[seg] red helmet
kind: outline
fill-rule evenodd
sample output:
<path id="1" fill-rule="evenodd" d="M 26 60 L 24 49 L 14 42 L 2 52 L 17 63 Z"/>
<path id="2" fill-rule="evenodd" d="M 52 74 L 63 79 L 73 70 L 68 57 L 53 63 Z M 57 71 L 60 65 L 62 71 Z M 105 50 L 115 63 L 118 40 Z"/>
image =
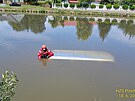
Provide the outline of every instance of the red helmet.
<path id="1" fill-rule="evenodd" d="M 45 47 L 46 49 L 46 45 L 42 45 L 43 50 Z"/>

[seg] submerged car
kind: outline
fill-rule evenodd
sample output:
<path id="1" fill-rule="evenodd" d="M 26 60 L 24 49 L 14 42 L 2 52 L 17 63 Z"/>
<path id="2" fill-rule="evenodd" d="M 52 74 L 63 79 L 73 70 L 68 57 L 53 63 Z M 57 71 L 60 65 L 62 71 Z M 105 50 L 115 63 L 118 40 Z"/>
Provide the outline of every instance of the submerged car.
<path id="1" fill-rule="evenodd" d="M 9 5 L 12 6 L 20 6 L 22 5 L 15 2 L 13 2 Z"/>

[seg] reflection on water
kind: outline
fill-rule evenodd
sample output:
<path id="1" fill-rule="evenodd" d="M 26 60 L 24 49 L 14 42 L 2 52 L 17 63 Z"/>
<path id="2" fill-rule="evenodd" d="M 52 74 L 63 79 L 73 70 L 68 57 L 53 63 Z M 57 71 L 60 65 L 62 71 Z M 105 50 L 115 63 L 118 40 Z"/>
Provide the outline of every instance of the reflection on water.
<path id="1" fill-rule="evenodd" d="M 129 38 L 131 38 L 135 36 L 135 23 L 131 20 L 130 20 L 126 22 L 125 20 L 121 20 L 121 21 L 118 26 L 118 28 L 122 29 L 123 30 L 123 34 L 124 34 L 126 35 L 124 36 L 129 35 Z"/>
<path id="2" fill-rule="evenodd" d="M 104 40 L 107 36 L 111 28 L 111 26 L 112 24 L 108 22 L 107 24 L 107 20 L 104 21 L 106 22 L 102 22 L 98 23 L 98 25 L 100 36 L 103 42 Z"/>
<path id="3" fill-rule="evenodd" d="M 77 19 L 77 25 L 76 26 L 77 32 L 76 32 L 78 39 L 87 40 L 90 36 L 92 34 L 92 30 L 93 26 L 91 23 L 89 23 L 88 19 L 84 18 L 86 19 Z"/>
<path id="4" fill-rule="evenodd" d="M 35 34 L 40 33 L 44 31 L 46 29 L 44 24 L 46 20 L 46 16 L 42 15 L 43 16 L 36 15 L 32 16 L 34 15 L 26 15 L 22 14 L 18 15 L 10 15 L 12 14 L 8 15 L 4 14 L 5 15 L 0 16 L 0 20 L 2 21 L 4 20 L 8 21 L 8 23 L 11 27 L 12 25 L 13 30 L 19 31 L 23 31 L 25 30 L 29 31 L 29 30 L 35 33 Z"/>
<path id="5" fill-rule="evenodd" d="M 48 24 L 49 22 L 52 28 L 57 28 L 59 26 L 65 27 L 68 26 L 76 26 L 76 32 L 77 38 L 82 40 L 86 40 L 90 37 L 92 33 L 93 25 L 96 24 L 98 25 L 99 33 L 101 35 L 99 35 L 103 42 L 107 36 L 111 28 L 111 26 L 118 26 L 116 27 L 122 30 L 124 35 L 128 35 L 130 39 L 131 38 L 135 36 L 135 21 L 133 20 L 121 20 L 118 22 L 115 18 L 110 21 L 110 19 L 95 18 L 85 18 L 63 17 L 58 16 L 52 17 L 54 16 L 49 16 L 48 19 Z M 9 14 L 11 15 L 0 15 L 0 20 L 2 21 L 6 20 L 11 27 L 12 25 L 13 30 L 19 31 L 23 31 L 25 30 L 34 32 L 35 34 L 40 33 L 41 33 L 46 30 L 45 26 L 46 26 L 45 24 L 47 16 L 43 15 L 22 15 L 24 14 L 18 15 L 13 15 Z M 96 21 L 94 20 L 96 19 Z"/>
<path id="6" fill-rule="evenodd" d="M 15 72 L 20 80 L 17 86 L 16 94 L 12 101 L 134 101 L 134 98 L 119 98 L 116 90 L 122 88 L 131 89 L 135 89 L 135 67 L 134 69 L 135 64 L 134 59 L 135 61 L 135 23 L 134 19 L 118 18 L 89 17 L 85 18 L 64 16 L 60 17 L 60 16 L 55 17 L 51 16 L 39 15 L 26 15 L 22 14 L 16 15 L 6 14 L 2 14 L 0 17 L 0 74 L 7 69 Z M 64 50 L 101 51 L 106 52 L 110 54 L 115 58 L 115 62 L 76 61 L 58 60 L 49 60 L 51 61 L 41 60 L 41 61 L 37 59 L 37 54 L 42 44 L 46 44 L 50 50 Z"/>
<path id="7" fill-rule="evenodd" d="M 45 59 L 40 59 L 39 61 L 45 66 L 47 66 L 47 63 L 51 60 Z"/>

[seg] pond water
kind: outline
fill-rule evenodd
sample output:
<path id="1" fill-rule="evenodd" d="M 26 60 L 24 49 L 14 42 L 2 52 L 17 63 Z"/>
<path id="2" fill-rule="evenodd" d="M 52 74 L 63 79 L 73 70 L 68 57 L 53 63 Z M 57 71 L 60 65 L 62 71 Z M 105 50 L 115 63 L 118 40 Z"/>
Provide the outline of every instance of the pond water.
<path id="1" fill-rule="evenodd" d="M 135 23 L 134 19 L 118 18 L 113 18 L 91 17 L 87 18 L 73 17 L 55 16 L 35 15 L 27 15 L 21 14 L 17 15 L 5 14 L 1 14 L 0 17 L 0 74 L 6 70 L 13 71 L 18 75 L 19 81 L 16 88 L 16 93 L 12 100 L 13 101 L 135 101 L 135 95 L 130 95 L 135 93 L 135 91 L 131 93 L 127 92 L 122 93 L 119 89 L 130 90 L 134 90 L 135 88 L 135 28 Z M 42 44 L 46 44 L 50 50 L 72 50 L 95 51 L 101 51 L 106 52 L 110 54 L 114 57 L 114 62 L 85 61 L 54 60 L 46 61 L 37 59 L 37 54 Z M 126 96 L 123 94 L 129 94 Z"/>

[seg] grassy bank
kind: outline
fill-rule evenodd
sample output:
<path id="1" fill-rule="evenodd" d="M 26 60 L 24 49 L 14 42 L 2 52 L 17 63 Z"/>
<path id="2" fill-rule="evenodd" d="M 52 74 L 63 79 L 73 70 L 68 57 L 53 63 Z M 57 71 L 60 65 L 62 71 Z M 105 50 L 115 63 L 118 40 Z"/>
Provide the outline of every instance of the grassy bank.
<path id="1" fill-rule="evenodd" d="M 45 14 L 58 15 L 62 15 L 69 16 L 67 15 L 72 16 L 70 15 L 75 16 L 79 16 L 77 15 L 82 16 L 103 16 L 118 17 L 135 17 L 135 13 L 134 11 L 130 12 L 126 11 L 119 12 L 121 11 L 117 12 L 119 11 L 99 11 L 93 10 L 89 11 L 83 10 L 69 10 L 61 9 L 47 8 L 39 6 L 23 5 L 20 7 L 12 7 L 8 5 L 6 6 L 0 7 L 0 13 L 20 13 L 35 14 Z"/>

